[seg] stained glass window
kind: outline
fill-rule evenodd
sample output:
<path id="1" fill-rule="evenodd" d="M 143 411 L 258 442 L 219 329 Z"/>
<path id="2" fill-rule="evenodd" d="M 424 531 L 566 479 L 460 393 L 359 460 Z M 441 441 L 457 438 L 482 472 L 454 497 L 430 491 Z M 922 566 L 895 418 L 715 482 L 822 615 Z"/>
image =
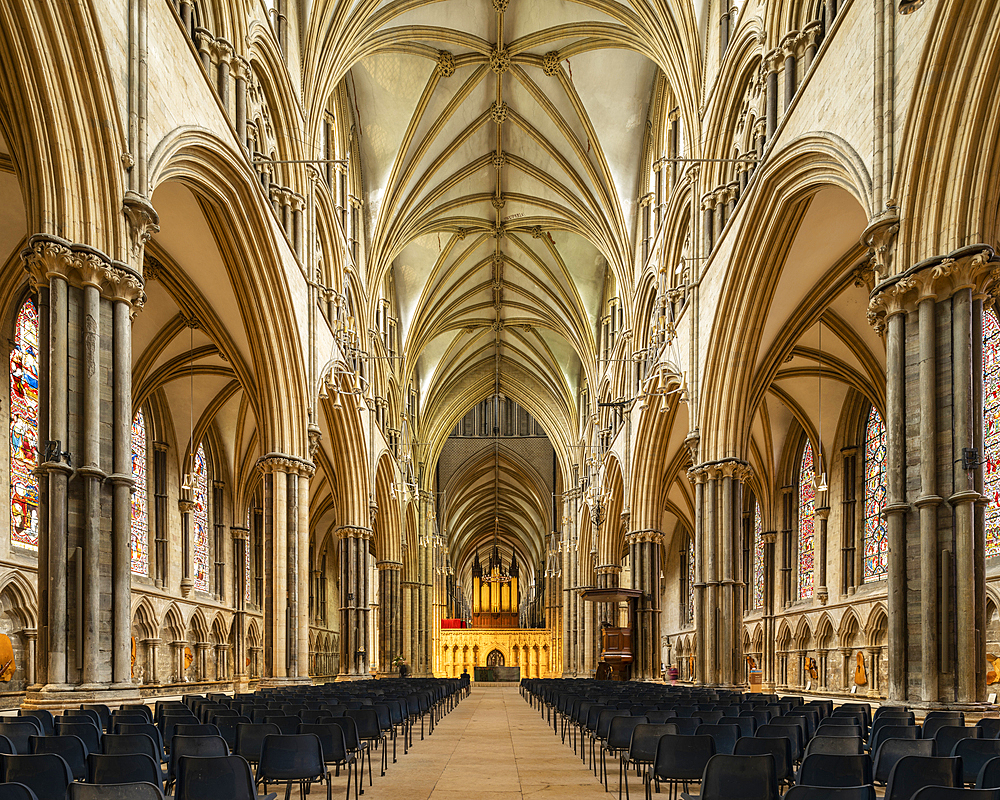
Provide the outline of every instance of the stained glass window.
<path id="1" fill-rule="evenodd" d="M 249 604 L 251 593 L 251 557 L 250 553 L 251 545 L 251 511 L 248 507 L 246 517 L 246 521 L 247 535 L 244 541 L 245 563 L 244 582 L 245 580 L 245 593 L 244 602 Z"/>
<path id="2" fill-rule="evenodd" d="M 984 492 L 989 500 L 985 515 L 986 543 L 985 551 L 986 557 L 1000 556 L 1000 325 L 994 310 L 986 310 L 983 315 L 984 418 L 985 428 L 985 459 Z"/>
<path id="3" fill-rule="evenodd" d="M 209 571 L 210 565 L 208 511 L 208 468 L 204 445 L 199 445 L 194 461 L 194 468 L 192 477 L 194 506 L 193 517 L 194 588 L 198 590 L 207 592 L 209 588 Z"/>
<path id="4" fill-rule="evenodd" d="M 866 424 L 864 458 L 864 557 L 863 580 L 867 582 L 884 579 L 887 574 L 887 555 L 888 551 L 887 524 L 882 514 L 886 501 L 886 428 L 877 410 L 873 405 Z"/>
<path id="5" fill-rule="evenodd" d="M 753 603 L 753 608 L 762 608 L 764 604 L 764 548 L 762 524 L 762 516 L 760 503 L 755 501 L 754 522 Z"/>
<path id="6" fill-rule="evenodd" d="M 132 463 L 132 474 L 135 481 L 135 485 L 131 498 L 131 570 L 133 574 L 149 576 L 149 555 L 148 548 L 149 538 L 148 515 L 147 454 L 146 424 L 141 408 L 133 420 L 131 431 Z"/>
<path id="7" fill-rule="evenodd" d="M 38 463 L 38 369 L 39 327 L 38 308 L 30 297 L 23 303 L 16 320 L 13 345 L 10 356 L 11 415 L 10 419 L 11 513 L 11 544 L 33 550 L 38 550 L 38 483 L 33 473 Z"/>
<path id="8" fill-rule="evenodd" d="M 688 584 L 687 586 L 688 590 L 687 605 L 689 622 L 693 622 L 695 614 L 695 564 L 694 541 L 692 538 L 689 542 L 687 560 Z"/>
<path id="9" fill-rule="evenodd" d="M 815 510 L 814 462 L 811 444 L 807 439 L 802 455 L 799 472 L 798 495 L 799 539 L 799 568 L 798 572 L 799 598 L 804 599 L 813 596 L 814 550 Z"/>

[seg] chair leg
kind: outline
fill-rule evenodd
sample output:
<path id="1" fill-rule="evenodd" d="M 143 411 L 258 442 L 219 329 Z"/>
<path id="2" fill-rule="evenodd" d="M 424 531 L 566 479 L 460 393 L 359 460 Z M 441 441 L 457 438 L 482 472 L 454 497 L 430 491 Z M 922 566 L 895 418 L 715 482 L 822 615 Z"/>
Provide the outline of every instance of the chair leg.
<path id="1" fill-rule="evenodd" d="M 369 784 L 372 787 L 372 772 L 370 756 L 371 754 L 371 747 L 367 748 L 368 760 Z"/>

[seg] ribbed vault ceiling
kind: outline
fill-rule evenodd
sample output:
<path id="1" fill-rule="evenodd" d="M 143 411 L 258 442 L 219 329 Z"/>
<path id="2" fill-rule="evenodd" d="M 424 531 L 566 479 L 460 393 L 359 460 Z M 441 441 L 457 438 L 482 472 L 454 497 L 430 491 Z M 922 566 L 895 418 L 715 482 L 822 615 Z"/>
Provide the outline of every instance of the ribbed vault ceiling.
<path id="1" fill-rule="evenodd" d="M 492 393 L 498 366 L 502 390 L 545 421 L 558 449 L 573 435 L 577 388 L 596 360 L 596 334 L 607 270 L 621 278 L 630 275 L 640 188 L 638 173 L 656 67 L 641 36 L 621 23 L 626 5 L 555 0 L 450 0 L 411 4 L 368 39 L 369 49 L 346 76 L 358 130 L 371 239 L 370 268 L 375 280 L 391 271 L 395 280 L 404 353 L 422 394 L 424 418 L 443 417 L 439 437 L 474 403 Z"/>

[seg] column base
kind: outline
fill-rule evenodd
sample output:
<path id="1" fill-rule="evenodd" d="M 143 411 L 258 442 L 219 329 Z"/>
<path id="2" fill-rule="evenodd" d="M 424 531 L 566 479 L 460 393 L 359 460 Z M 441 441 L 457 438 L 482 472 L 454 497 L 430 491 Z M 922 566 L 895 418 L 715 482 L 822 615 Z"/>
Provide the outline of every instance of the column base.
<path id="1" fill-rule="evenodd" d="M 312 685 L 312 680 L 307 676 L 286 676 L 282 677 L 277 677 L 261 678 L 258 685 L 259 689 L 270 688 L 279 688 L 284 686 L 301 685 Z"/>
<path id="2" fill-rule="evenodd" d="M 191 593 L 193 589 L 193 580 L 189 578 L 183 578 L 180 583 L 180 589 L 183 597 L 188 597 Z"/>
<path id="3" fill-rule="evenodd" d="M 246 676 L 235 676 L 232 682 L 234 694 L 246 693 L 251 691 L 251 679 Z"/>
<path id="4" fill-rule="evenodd" d="M 371 680 L 372 676 L 367 673 L 358 673 L 354 674 L 340 674 L 335 678 L 335 682 L 337 682 Z"/>
<path id="5" fill-rule="evenodd" d="M 141 700 L 139 688 L 130 684 L 116 686 L 110 685 L 92 686 L 71 686 L 61 685 L 57 687 L 50 685 L 43 687 L 40 691 L 27 691 L 21 707 L 25 709 L 38 709 L 57 710 L 67 708 L 78 708 L 81 703 L 101 703 L 111 706 L 129 702 L 137 702 Z"/>

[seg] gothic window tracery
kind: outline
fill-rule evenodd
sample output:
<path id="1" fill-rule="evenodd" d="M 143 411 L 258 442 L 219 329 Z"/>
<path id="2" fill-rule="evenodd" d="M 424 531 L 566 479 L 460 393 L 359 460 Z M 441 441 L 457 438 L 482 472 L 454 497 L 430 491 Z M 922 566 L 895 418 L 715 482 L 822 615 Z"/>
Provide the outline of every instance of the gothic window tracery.
<path id="1" fill-rule="evenodd" d="M 994 309 L 985 309 L 983 315 L 983 377 L 985 462 L 984 467 L 984 493 L 989 501 L 985 514 L 985 532 L 986 536 L 985 555 L 989 558 L 1000 554 L 1000 324 Z"/>
<path id="2" fill-rule="evenodd" d="M 887 524 L 882 515 L 886 500 L 886 428 L 875 406 L 870 410 L 865 430 L 864 461 L 864 555 L 863 582 L 880 580 L 886 577 L 888 551 Z"/>
<path id="3" fill-rule="evenodd" d="M 34 472 L 38 462 L 38 367 L 39 327 L 38 310 L 33 298 L 27 298 L 22 305 L 16 319 L 12 349 L 10 355 L 10 457 L 11 544 L 35 551 L 38 546 L 38 484 Z"/>
<path id="4" fill-rule="evenodd" d="M 141 408 L 133 420 L 131 428 L 131 447 L 132 475 L 135 483 L 131 498 L 131 525 L 130 540 L 131 570 L 133 574 L 145 576 L 149 575 L 149 534 L 147 466 L 148 462 L 146 421 Z"/>
<path id="5" fill-rule="evenodd" d="M 812 444 L 807 440 L 801 455 L 798 483 L 798 598 L 804 600 L 813 596 L 815 510 L 816 491 L 814 481 L 814 462 Z"/>

